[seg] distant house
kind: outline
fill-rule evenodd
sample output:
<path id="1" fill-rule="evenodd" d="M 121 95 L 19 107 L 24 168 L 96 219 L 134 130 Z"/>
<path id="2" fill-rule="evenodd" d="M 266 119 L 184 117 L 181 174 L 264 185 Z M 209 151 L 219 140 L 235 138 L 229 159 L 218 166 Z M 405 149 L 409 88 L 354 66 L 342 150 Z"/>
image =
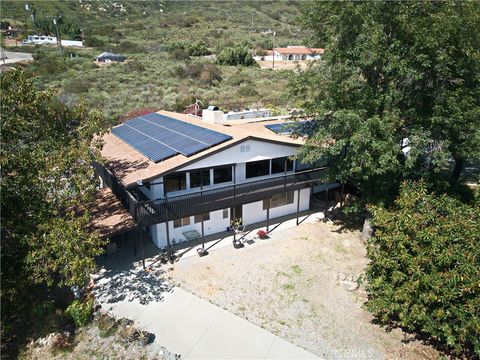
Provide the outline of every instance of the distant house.
<path id="1" fill-rule="evenodd" d="M 260 61 L 272 61 L 273 59 L 277 61 L 296 61 L 313 60 L 320 59 L 324 52 L 324 49 L 320 48 L 310 48 L 303 46 L 289 46 L 285 48 L 274 48 L 273 51 L 271 50 L 266 51 L 266 54 L 261 56 L 255 56 L 255 60 Z"/>
<path id="2" fill-rule="evenodd" d="M 26 40 L 21 41 L 23 44 L 44 45 L 58 45 L 58 42 L 57 37 L 53 36 L 39 35 L 29 35 Z M 82 41 L 72 40 L 65 40 L 61 39 L 61 45 L 67 47 L 71 46 L 76 47 L 83 47 L 83 43 Z"/>
<path id="3" fill-rule="evenodd" d="M 23 40 L 23 43 L 26 44 L 42 45 L 46 44 L 55 45 L 57 44 L 57 38 L 53 36 L 43 35 L 29 35 L 26 40 Z"/>
<path id="4" fill-rule="evenodd" d="M 103 53 L 96 57 L 96 61 L 103 62 L 123 62 L 125 61 L 127 57 L 123 55 L 115 54 L 108 52 L 103 52 Z"/>

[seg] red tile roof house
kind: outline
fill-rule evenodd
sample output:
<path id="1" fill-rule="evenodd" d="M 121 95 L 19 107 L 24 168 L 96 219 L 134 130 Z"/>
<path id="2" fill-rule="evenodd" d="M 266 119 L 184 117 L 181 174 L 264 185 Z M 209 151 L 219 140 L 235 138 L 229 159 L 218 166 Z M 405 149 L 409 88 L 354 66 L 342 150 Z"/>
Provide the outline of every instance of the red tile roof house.
<path id="1" fill-rule="evenodd" d="M 119 221 L 131 229 L 132 223 L 136 223 L 135 232 L 151 240 L 158 248 L 170 251 L 203 243 L 206 236 L 227 232 L 232 220 L 240 218 L 247 226 L 260 223 L 268 224 L 275 219 L 289 215 L 295 216 L 310 209 L 311 194 L 316 190 L 326 191 L 320 176 L 325 168 L 306 166 L 291 158 L 304 141 L 301 137 L 294 139 L 278 129 L 287 119 L 249 119 L 227 120 L 219 110 L 203 110 L 203 118 L 190 115 L 163 111 L 142 115 L 126 121 L 103 136 L 102 156 L 106 159 L 105 165 L 94 164 L 103 186 L 115 194 L 123 206 L 124 216 L 117 211 L 112 213 L 116 219 L 110 219 L 104 211 L 96 226 L 108 235 L 107 226 L 116 231 L 123 229 Z"/>
<path id="2" fill-rule="evenodd" d="M 256 56 L 255 59 L 265 61 L 272 61 L 274 56 L 276 61 L 293 61 L 316 60 L 321 59 L 321 57 L 324 53 L 324 49 L 320 48 L 310 48 L 303 46 L 289 46 L 285 48 L 274 48 L 272 52 L 272 50 L 267 50 L 266 55 L 262 56 Z"/>

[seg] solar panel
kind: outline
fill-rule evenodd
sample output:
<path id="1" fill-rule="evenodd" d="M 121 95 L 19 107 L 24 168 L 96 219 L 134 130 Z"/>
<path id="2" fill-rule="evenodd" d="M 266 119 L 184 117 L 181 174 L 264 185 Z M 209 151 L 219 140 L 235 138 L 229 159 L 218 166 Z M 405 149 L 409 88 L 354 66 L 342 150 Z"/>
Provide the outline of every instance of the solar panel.
<path id="1" fill-rule="evenodd" d="M 289 134 L 291 131 L 291 129 L 287 128 L 288 124 L 289 123 L 281 123 L 279 124 L 273 124 L 265 125 L 266 128 L 278 134 Z"/>
<path id="2" fill-rule="evenodd" d="M 307 136 L 311 134 L 317 130 L 319 123 L 317 120 L 309 120 L 307 121 L 303 121 L 293 122 L 274 124 L 265 125 L 266 128 L 278 134 L 282 135 L 295 133 L 296 135 Z"/>
<path id="3" fill-rule="evenodd" d="M 150 113 L 129 120 L 119 126 L 112 129 L 112 133 L 143 154 L 153 161 L 158 162 L 179 153 L 184 155 L 189 156 L 233 138 L 225 134 L 155 113 Z"/>

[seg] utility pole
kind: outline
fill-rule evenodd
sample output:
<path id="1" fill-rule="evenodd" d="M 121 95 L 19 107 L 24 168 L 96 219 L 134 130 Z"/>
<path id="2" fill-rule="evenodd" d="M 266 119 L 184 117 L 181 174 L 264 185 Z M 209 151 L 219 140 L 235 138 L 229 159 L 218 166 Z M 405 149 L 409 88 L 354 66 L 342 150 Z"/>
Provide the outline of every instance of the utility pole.
<path id="1" fill-rule="evenodd" d="M 58 21 L 61 17 L 61 16 L 59 17 L 54 17 L 53 20 L 54 25 L 55 25 L 57 37 L 57 43 L 59 44 L 61 51 L 63 61 L 64 60 L 65 60 L 64 54 L 64 50 L 63 45 L 62 45 L 59 31 L 58 26 Z"/>
<path id="2" fill-rule="evenodd" d="M 275 35 L 275 31 L 273 31 L 272 42 L 272 68 L 274 68 L 274 64 L 275 54 L 274 50 L 275 46 L 274 43 Z"/>

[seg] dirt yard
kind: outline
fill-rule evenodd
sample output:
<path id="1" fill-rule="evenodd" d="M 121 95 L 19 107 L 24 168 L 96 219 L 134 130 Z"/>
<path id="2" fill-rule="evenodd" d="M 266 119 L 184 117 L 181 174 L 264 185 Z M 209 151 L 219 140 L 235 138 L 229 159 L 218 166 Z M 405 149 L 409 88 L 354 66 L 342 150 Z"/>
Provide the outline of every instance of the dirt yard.
<path id="1" fill-rule="evenodd" d="M 367 264 L 366 251 L 358 232 L 342 231 L 336 226 L 323 223 L 313 223 L 274 233 L 271 239 L 258 241 L 241 249 L 235 249 L 231 246 L 212 250 L 208 256 L 201 258 L 195 256 L 181 259 L 167 273 L 173 282 L 197 295 L 234 313 L 311 352 L 328 359 L 376 358 L 399 359 L 431 359 L 439 357 L 438 353 L 429 347 L 411 339 L 399 330 L 388 332 L 377 325 L 372 324 L 372 316 L 361 307 L 367 297 L 362 285 L 358 288 L 358 279 Z"/>

